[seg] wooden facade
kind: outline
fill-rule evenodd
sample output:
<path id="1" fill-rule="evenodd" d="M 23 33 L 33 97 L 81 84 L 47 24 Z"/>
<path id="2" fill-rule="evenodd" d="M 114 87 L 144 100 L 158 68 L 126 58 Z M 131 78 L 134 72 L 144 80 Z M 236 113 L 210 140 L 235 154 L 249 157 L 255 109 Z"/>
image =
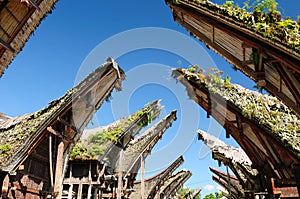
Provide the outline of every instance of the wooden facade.
<path id="1" fill-rule="evenodd" d="M 0 185 L 2 189 L 1 198 L 16 198 L 20 199 L 25 198 L 47 198 L 52 197 L 57 198 L 61 198 L 62 177 L 66 167 L 66 162 L 69 156 L 70 151 L 81 135 L 83 130 L 86 126 L 95 112 L 98 110 L 102 103 L 110 94 L 114 88 L 120 89 L 121 82 L 124 78 L 124 73 L 118 66 L 116 69 L 116 63 L 111 59 L 98 68 L 75 87 L 70 90 L 62 97 L 53 101 L 45 108 L 35 113 L 19 117 L 12 118 L 1 124 L 0 134 L 1 136 L 0 143 L 1 149 L 0 162 Z M 80 117 L 78 117 L 78 112 L 81 112 Z"/>
<path id="2" fill-rule="evenodd" d="M 225 7 L 219 6 L 208 1 L 200 1 L 200 4 L 190 0 L 178 0 L 173 2 L 167 1 L 168 6 L 171 8 L 175 22 L 176 21 L 184 27 L 194 36 L 201 41 L 205 43 L 208 48 L 213 50 L 224 58 L 236 68 L 255 81 L 258 87 L 262 87 L 277 97 L 300 116 L 300 56 L 299 52 L 279 41 L 274 42 L 255 31 L 251 26 L 239 21 L 232 16 L 224 14 Z M 252 59 L 255 54 L 257 60 Z"/>
<path id="3" fill-rule="evenodd" d="M 297 132 L 299 120 L 297 116 L 281 103 L 281 109 L 275 108 L 280 104 L 276 98 L 272 97 L 248 90 L 238 85 L 229 83 L 226 85 L 220 81 L 218 85 L 212 80 L 199 74 L 191 73 L 184 69 L 175 69 L 172 75 L 185 85 L 189 95 L 197 103 L 207 112 L 208 116 L 211 116 L 225 128 L 227 137 L 232 136 L 239 144 L 247 154 L 253 164 L 253 168 L 257 169 L 261 177 L 260 181 L 262 185 L 261 191 L 268 189 L 268 198 L 274 198 L 274 187 L 288 187 L 292 189 L 298 188 L 298 193 L 294 193 L 297 198 L 299 195 L 300 186 L 299 181 L 300 177 L 297 169 L 300 162 L 299 151 L 300 136 Z M 268 118 L 273 118 L 272 113 L 278 113 L 282 114 L 280 120 L 285 116 L 291 119 L 285 120 L 285 123 L 277 123 L 274 125 L 268 122 Z M 275 129 L 286 125 L 296 128 L 291 130 L 282 128 L 278 131 Z M 272 186 L 271 179 L 275 179 L 275 186 Z M 274 105 L 274 110 L 268 108 Z M 260 113 L 262 117 L 259 117 Z"/>
<path id="4" fill-rule="evenodd" d="M 158 197 L 158 194 L 165 181 L 167 181 L 167 180 L 178 167 L 183 164 L 184 160 L 182 156 L 179 157 L 179 158 L 175 160 L 172 164 L 158 174 L 150 178 L 143 180 L 145 181 L 144 190 L 144 195 L 142 198 L 141 191 L 141 180 L 135 181 L 134 184 L 134 190 L 135 190 L 131 195 L 130 199 L 142 199 L 140 198 L 149 199 L 153 199 Z"/>
<path id="5" fill-rule="evenodd" d="M 24 1 L 20 0 L 1 0 L 0 3 L 0 77 L 16 55 L 20 52 L 27 41 L 36 28 L 46 16 L 47 14 L 51 12 L 57 0 L 28 0 Z"/>

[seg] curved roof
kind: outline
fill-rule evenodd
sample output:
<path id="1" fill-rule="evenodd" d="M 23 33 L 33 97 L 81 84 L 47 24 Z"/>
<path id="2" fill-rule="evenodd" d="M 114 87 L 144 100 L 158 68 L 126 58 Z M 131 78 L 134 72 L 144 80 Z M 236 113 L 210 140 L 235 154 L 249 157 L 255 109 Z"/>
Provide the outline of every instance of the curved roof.
<path id="1" fill-rule="evenodd" d="M 154 198 L 157 193 L 158 191 L 159 193 L 160 188 L 164 183 L 179 166 L 183 164 L 184 161 L 183 156 L 180 156 L 179 158 L 175 160 L 172 164 L 162 171 L 156 175 L 150 178 L 146 179 L 145 180 L 145 198 L 149 199 Z M 131 194 L 131 198 L 136 199 L 140 199 L 141 197 L 141 191 L 140 193 L 141 187 L 141 181 L 139 180 L 134 182 L 134 188 L 136 191 Z"/>
<path id="2" fill-rule="evenodd" d="M 223 164 L 228 165 L 238 178 L 240 180 L 240 184 L 244 187 L 247 182 L 251 181 L 253 189 L 256 184 L 258 183 L 255 181 L 255 177 L 258 173 L 256 169 L 252 169 L 252 162 L 244 151 L 243 149 L 236 147 L 230 146 L 226 144 L 225 143 L 214 136 L 207 133 L 201 130 L 198 131 L 199 139 L 200 139 L 210 148 L 212 152 L 213 158 L 219 161 L 225 163 Z"/>
<path id="3" fill-rule="evenodd" d="M 176 110 L 168 114 L 165 118 L 161 119 L 158 123 L 154 124 L 151 128 L 148 129 L 142 134 L 136 138 L 129 142 L 128 146 L 124 152 L 122 162 L 122 168 L 126 173 L 128 172 L 136 174 L 138 171 L 140 167 L 140 163 L 139 159 L 143 153 L 145 159 L 151 152 L 151 151 L 156 144 L 162 137 L 166 130 L 172 125 L 173 121 L 177 120 L 176 114 Z M 115 165 L 116 167 L 119 163 L 120 159 L 119 158 Z"/>
<path id="4" fill-rule="evenodd" d="M 22 49 L 25 44 L 31 35 L 47 14 L 51 12 L 57 0 L 36 0 L 38 1 L 30 0 L 2 0 L 0 3 L 0 78 L 5 70 L 14 58 Z"/>
<path id="5" fill-rule="evenodd" d="M 234 6 L 219 5 L 211 3 L 210 1 L 200 1 L 178 0 L 173 3 L 166 1 L 172 10 L 174 18 L 177 22 L 185 27 L 194 36 L 206 44 L 206 46 L 219 54 L 223 57 L 236 68 L 255 81 L 258 87 L 263 87 L 271 93 L 279 98 L 300 116 L 300 109 L 298 105 L 300 102 L 300 39 L 299 29 L 300 25 L 296 22 L 289 19 L 282 21 L 276 19 L 274 23 L 260 21 L 269 17 L 262 17 L 262 19 L 255 19 L 256 15 Z M 285 36 L 279 39 L 276 37 L 278 31 L 283 31 Z M 292 24 L 290 25 L 281 25 L 279 24 Z M 268 30 L 259 29 L 263 27 Z M 269 39 L 267 33 L 271 35 Z"/>
<path id="6" fill-rule="evenodd" d="M 180 170 L 175 174 L 171 176 L 167 179 L 162 187 L 161 187 L 159 192 L 160 198 L 169 198 L 170 196 L 174 196 L 177 192 L 183 185 L 192 175 L 193 174 L 189 171 L 185 170 Z"/>
<path id="7" fill-rule="evenodd" d="M 76 142 L 92 116 L 101 105 L 106 97 L 108 97 L 114 88 L 120 89 L 121 82 L 124 78 L 124 72 L 118 67 L 114 67 L 115 63 L 114 61 L 108 61 L 99 67 L 75 87 L 66 92 L 64 96 L 49 103 L 48 106 L 34 113 L 9 119 L 0 126 L 0 170 L 10 172 L 15 169 L 18 164 L 27 156 L 31 153 L 34 148 L 36 142 L 48 132 L 55 132 L 51 127 L 58 122 L 62 122 L 62 118 L 67 112 L 72 115 L 72 122 L 71 126 L 73 131 L 71 140 Z M 66 139 L 72 135 L 64 135 Z"/>
<path id="8" fill-rule="evenodd" d="M 234 138 L 245 151 L 252 162 L 254 167 L 261 173 L 268 177 L 267 181 L 272 177 L 274 177 L 283 183 L 295 183 L 295 172 L 293 166 L 300 163 L 300 134 L 299 136 L 300 121 L 298 117 L 286 106 L 276 98 L 246 89 L 238 85 L 222 80 L 216 76 L 212 75 L 205 76 L 204 74 L 191 72 L 185 69 L 174 69 L 173 76 L 186 86 L 189 96 L 193 99 L 203 108 L 207 111 L 208 115 L 212 115 L 225 129 L 228 136 L 232 135 Z"/>

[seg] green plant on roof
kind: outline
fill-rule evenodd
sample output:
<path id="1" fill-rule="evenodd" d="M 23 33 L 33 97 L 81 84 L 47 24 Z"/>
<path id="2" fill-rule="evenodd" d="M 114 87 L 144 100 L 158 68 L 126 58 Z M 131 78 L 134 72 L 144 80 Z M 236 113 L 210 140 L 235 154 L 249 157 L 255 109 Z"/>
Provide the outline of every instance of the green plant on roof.
<path id="1" fill-rule="evenodd" d="M 240 7 L 234 4 L 234 1 L 226 0 L 223 5 L 217 5 L 212 3 L 208 1 L 192 1 L 205 6 L 209 8 L 209 10 L 231 17 L 233 19 L 233 23 L 237 23 L 240 22 L 246 25 L 247 28 L 252 30 L 256 33 L 267 39 L 271 42 L 274 43 L 278 42 L 290 48 L 299 53 L 300 53 L 300 17 L 298 17 L 298 22 L 290 19 L 291 18 L 283 19 L 282 18 L 281 14 L 278 10 L 278 2 L 275 0 L 248 0 L 244 2 L 244 6 Z"/>
<path id="2" fill-rule="evenodd" d="M 242 114 L 245 118 L 252 119 L 259 123 L 263 128 L 270 130 L 275 136 L 282 140 L 282 143 L 286 146 L 292 146 L 296 153 L 300 151 L 300 120 L 294 112 L 293 112 L 282 103 L 277 98 L 260 94 L 249 90 L 245 89 L 233 84 L 229 87 L 230 84 L 228 79 L 220 80 L 215 76 L 211 76 L 210 78 L 206 78 L 205 81 L 197 82 L 199 85 L 199 87 L 206 87 L 209 92 L 219 95 L 226 100 L 234 104 L 239 108 Z M 190 81 L 195 81 L 196 77 L 199 74 L 193 73 L 188 72 L 190 71 L 183 69 L 179 69 L 184 73 L 182 73 L 186 79 L 190 78 Z"/>
<path id="3" fill-rule="evenodd" d="M 8 143 L 4 145 L 1 145 L 0 148 L 0 154 L 5 154 L 11 149 L 11 145 Z"/>

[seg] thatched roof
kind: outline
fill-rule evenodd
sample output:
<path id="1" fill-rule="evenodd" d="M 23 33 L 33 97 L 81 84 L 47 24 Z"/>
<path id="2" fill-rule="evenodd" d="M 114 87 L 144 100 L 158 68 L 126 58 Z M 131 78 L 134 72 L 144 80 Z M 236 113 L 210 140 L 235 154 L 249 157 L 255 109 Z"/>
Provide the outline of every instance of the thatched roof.
<path id="1" fill-rule="evenodd" d="M 229 1 L 223 5 L 214 4 L 209 1 L 199 1 L 179 0 L 174 3 L 167 1 L 172 10 L 174 18 L 178 23 L 182 25 L 194 36 L 206 44 L 206 46 L 222 56 L 237 69 L 241 71 L 256 82 L 258 87 L 263 87 L 271 93 L 279 98 L 300 116 L 300 109 L 298 105 L 300 102 L 300 39 L 299 29 L 300 25 L 296 22 L 289 19 L 282 21 L 278 19 L 272 18 L 276 22 L 265 22 L 274 14 L 263 14 L 259 18 L 256 13 L 249 13 L 240 8 L 230 5 Z"/>
<path id="2" fill-rule="evenodd" d="M 15 169 L 18 164 L 23 161 L 25 157 L 31 153 L 38 139 L 48 133 L 47 128 L 55 124 L 67 111 L 71 112 L 73 120 L 73 127 L 78 133 L 72 138 L 76 142 L 85 127 L 95 112 L 109 95 L 114 88 L 120 89 L 121 82 L 124 78 L 124 74 L 114 60 L 110 59 L 98 68 L 76 86 L 65 93 L 65 95 L 60 98 L 50 102 L 48 106 L 34 113 L 6 120 L 0 127 L 0 170 L 9 172 Z"/>
<path id="3" fill-rule="evenodd" d="M 283 49 L 297 56 L 300 56 L 300 38 L 299 31 L 300 25 L 295 21 L 288 19 L 282 20 L 278 13 L 274 14 L 274 16 L 267 15 L 270 13 L 261 13 L 249 12 L 246 10 L 237 6 L 225 4 L 223 5 L 214 4 L 208 0 L 175 0 L 173 4 L 181 4 L 190 8 L 192 8 L 200 12 L 206 13 L 212 17 L 218 19 L 224 23 L 229 24 L 232 26 L 235 26 L 252 36 L 257 37 L 267 43 Z M 284 22 L 290 24 L 285 26 Z M 270 32 L 268 31 L 273 31 L 268 34 L 265 32 Z M 172 1 L 166 0 L 168 2 Z"/>
<path id="4" fill-rule="evenodd" d="M 193 174 L 189 171 L 185 170 L 180 170 L 175 174 L 171 176 L 165 181 L 163 186 L 160 188 L 159 192 L 160 198 L 168 198 L 171 196 L 175 196 L 177 192 L 192 175 Z"/>
<path id="5" fill-rule="evenodd" d="M 184 161 L 183 156 L 181 156 L 177 159 L 170 165 L 165 169 L 156 175 L 151 177 L 152 178 L 145 179 L 145 194 L 144 198 L 150 199 L 154 198 L 157 193 L 158 191 L 159 193 L 160 188 L 164 183 L 180 165 L 182 165 Z M 134 186 L 135 192 L 132 193 L 131 196 L 132 199 L 140 199 L 141 197 L 141 181 L 139 180 L 134 182 Z"/>
<path id="6" fill-rule="evenodd" d="M 133 140 L 129 142 L 129 144 L 127 148 L 124 152 L 122 162 L 122 168 L 126 173 L 129 172 L 135 174 L 137 173 L 140 167 L 140 163 L 139 159 L 143 153 L 145 159 L 151 152 L 151 151 L 158 141 L 160 140 L 167 129 L 172 126 L 173 121 L 177 120 L 176 114 L 176 110 L 171 112 L 171 113 L 147 130 L 144 133 Z M 119 163 L 120 159 L 118 159 L 115 166 L 119 165 Z"/>
<path id="7" fill-rule="evenodd" d="M 84 131 L 84 135 L 82 140 L 74 147 L 70 157 L 70 159 L 77 159 L 84 160 L 88 159 L 99 160 L 104 158 L 104 156 L 109 157 L 109 156 L 114 157 L 115 161 L 117 160 L 117 154 L 110 155 L 109 153 L 115 150 L 111 149 L 115 147 L 119 148 L 123 143 L 128 143 L 141 129 L 149 124 L 152 120 L 156 119 L 159 115 L 161 110 L 160 102 L 161 101 L 157 100 L 145 106 L 145 107 L 126 117 L 122 118 L 107 126 L 93 129 L 88 129 Z"/>
<path id="8" fill-rule="evenodd" d="M 221 162 L 230 167 L 232 171 L 233 171 L 240 181 L 240 182 L 243 187 L 249 182 L 251 182 L 253 188 L 256 184 L 257 186 L 255 179 L 258 173 L 256 169 L 252 169 L 252 162 L 244 151 L 244 150 L 238 147 L 229 146 L 222 141 L 220 140 L 216 137 L 205 132 L 201 130 L 198 131 L 199 139 L 200 139 L 211 149 L 213 158 Z"/>
<path id="9" fill-rule="evenodd" d="M 29 0 L 23 2 L 19 0 L 2 0 L 0 3 L 0 67 L 0 77 L 16 55 L 20 52 L 27 41 L 31 35 L 47 14 L 51 12 L 57 0 L 45 0 L 37 1 Z"/>
<path id="10" fill-rule="evenodd" d="M 244 150 L 253 163 L 259 171 L 264 173 L 269 177 L 275 177 L 283 181 L 287 182 L 285 179 L 293 180 L 295 176 L 294 170 L 291 164 L 298 164 L 300 161 L 300 119 L 289 108 L 276 98 L 246 89 L 236 84 L 230 83 L 229 79 L 222 80 L 220 77 L 213 74 L 206 74 L 194 72 L 184 69 L 174 69 L 173 76 L 186 86 L 189 96 L 194 100 L 220 123 L 225 129 L 228 136 L 232 135 Z"/>

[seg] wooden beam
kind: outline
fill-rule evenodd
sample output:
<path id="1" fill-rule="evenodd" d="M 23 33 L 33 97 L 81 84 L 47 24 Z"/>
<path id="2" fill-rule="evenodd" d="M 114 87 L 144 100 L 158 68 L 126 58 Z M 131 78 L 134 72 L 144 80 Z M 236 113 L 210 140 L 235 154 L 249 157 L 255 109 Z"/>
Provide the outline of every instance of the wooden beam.
<path id="1" fill-rule="evenodd" d="M 47 127 L 47 131 L 60 138 L 64 140 L 62 141 L 66 141 L 70 143 L 74 143 L 74 140 L 71 139 L 63 135 L 59 132 L 55 130 L 51 127 Z"/>
<path id="2" fill-rule="evenodd" d="M 62 118 L 60 117 L 58 117 L 57 120 L 58 121 L 63 124 L 71 128 L 74 132 L 78 134 L 79 131 L 78 130 L 75 126 L 72 125 L 68 122 Z"/>
<path id="3" fill-rule="evenodd" d="M 52 160 L 53 162 L 52 158 L 53 160 L 52 149 L 52 136 L 50 133 L 48 140 L 49 138 L 49 164 L 50 180 L 51 184 L 50 184 L 51 186 L 52 192 L 53 190 L 54 181 L 53 176 L 54 178 L 53 173 L 53 164 Z"/>
<path id="4" fill-rule="evenodd" d="M 56 168 L 55 173 L 55 180 L 54 189 L 55 199 L 59 199 L 61 198 L 62 186 L 63 172 L 63 168 L 64 158 L 63 160 L 64 154 L 64 143 L 62 139 L 60 139 L 57 150 Z"/>
<path id="5" fill-rule="evenodd" d="M 9 50 L 13 52 L 15 52 L 15 50 L 11 47 L 9 43 L 7 43 L 0 38 L 0 46 L 4 47 L 4 48 Z"/>
<path id="6" fill-rule="evenodd" d="M 282 65 L 278 63 L 274 63 L 273 65 L 274 65 L 277 71 L 282 78 L 289 90 L 290 91 L 297 102 L 298 103 L 300 103 L 300 95 L 298 90 L 293 83 L 289 77 L 285 70 L 284 70 Z"/>

